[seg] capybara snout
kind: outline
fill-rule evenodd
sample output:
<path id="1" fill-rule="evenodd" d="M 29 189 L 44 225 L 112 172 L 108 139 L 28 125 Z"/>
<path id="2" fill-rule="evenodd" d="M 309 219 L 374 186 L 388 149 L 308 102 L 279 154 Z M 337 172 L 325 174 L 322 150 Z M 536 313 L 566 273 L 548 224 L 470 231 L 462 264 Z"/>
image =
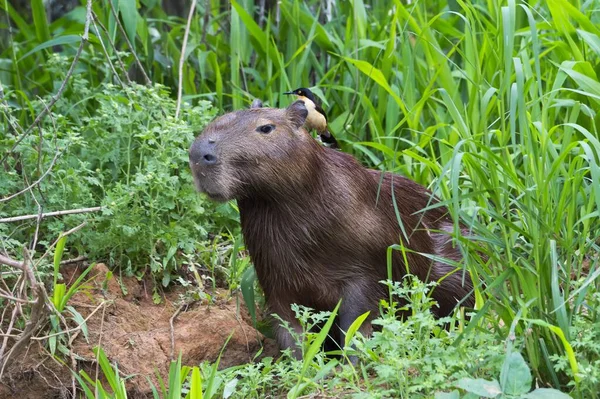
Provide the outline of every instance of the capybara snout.
<path id="1" fill-rule="evenodd" d="M 454 224 L 444 206 L 432 206 L 438 202 L 426 188 L 402 176 L 368 169 L 359 164 L 351 155 L 324 147 L 311 137 L 303 127 L 308 113 L 303 102 L 297 101 L 285 109 L 259 108 L 237 111 L 223 115 L 207 126 L 190 148 L 190 164 L 197 187 L 211 198 L 220 201 L 237 199 L 245 244 L 252 260 L 269 309 L 287 322 L 299 334 L 302 330 L 291 309 L 291 304 L 296 303 L 321 311 L 331 311 L 341 298 L 338 319 L 340 342 L 355 318 L 370 310 L 370 317 L 360 330 L 364 335 L 370 333 L 370 321 L 377 316 L 379 300 L 387 298 L 387 289 L 379 282 L 390 277 L 397 281 L 409 272 L 424 281 L 439 281 L 432 294 L 439 306 L 433 311 L 440 317 L 449 315 L 457 305 L 470 306 L 474 304 L 471 279 L 462 266 L 462 255 L 451 235 Z M 289 331 L 275 324 L 277 342 L 281 348 L 293 347 L 296 357 L 302 356 Z M 392 251 L 391 277 L 388 273 L 388 247 L 400 242 L 408 251 Z"/>
<path id="2" fill-rule="evenodd" d="M 216 164 L 218 160 L 215 142 L 215 139 L 204 138 L 203 139 L 196 141 L 192 146 L 190 150 L 190 161 L 193 165 L 198 166 L 207 167 L 211 167 Z"/>

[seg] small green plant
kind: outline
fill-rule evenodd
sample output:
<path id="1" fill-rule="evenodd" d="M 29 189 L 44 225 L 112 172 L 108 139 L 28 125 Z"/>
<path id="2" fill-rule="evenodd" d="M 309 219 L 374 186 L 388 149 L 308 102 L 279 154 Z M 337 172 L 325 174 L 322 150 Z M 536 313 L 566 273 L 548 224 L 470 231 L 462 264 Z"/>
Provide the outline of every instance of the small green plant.
<path id="1" fill-rule="evenodd" d="M 230 338 L 231 334 L 226 341 L 216 361 L 211 365 L 204 366 L 206 378 L 202 378 L 202 368 L 198 366 L 189 367 L 182 364 L 182 354 L 180 353 L 177 359 L 170 364 L 167 385 L 156 369 L 156 377 L 159 385 L 158 389 L 147 376 L 154 399 L 181 399 L 183 394 L 183 399 L 211 399 L 216 397 L 223 384 L 223 379 L 218 367 L 223 352 Z M 102 348 L 96 347 L 93 352 L 108 384 L 105 388 L 99 378 L 93 379 L 83 370 L 72 372 L 84 393 L 87 399 L 127 399 L 126 382 L 130 377 L 121 378 L 117 364 L 111 364 Z M 228 383 L 223 389 L 231 389 L 236 386 Z"/>
<path id="2" fill-rule="evenodd" d="M 74 377 L 76 378 L 87 399 L 127 399 L 127 393 L 125 385 L 127 378 L 122 378 L 117 364 L 112 365 L 104 352 L 101 348 L 95 347 L 94 352 L 97 361 L 108 383 L 110 390 L 104 387 L 99 379 L 92 379 L 84 370 L 80 370 L 79 373 L 73 372 Z"/>
<path id="3" fill-rule="evenodd" d="M 188 163 L 188 149 L 196 134 L 216 113 L 206 100 L 194 107 L 184 105 L 180 119 L 174 118 L 175 104 L 167 89 L 159 85 L 151 87 L 133 84 L 126 87 L 104 84 L 92 89 L 84 76 L 75 75 L 68 85 L 72 101 L 79 103 L 76 108 L 67 102 L 59 101 L 42 125 L 40 136 L 32 135 L 25 137 L 18 153 L 6 161 L 7 170 L 0 184 L 0 198 L 13 193 L 31 177 L 13 171 L 21 169 L 34 171 L 32 180 L 51 165 L 55 157 L 54 173 L 39 184 L 45 207 L 49 211 L 102 206 L 101 212 L 90 214 L 77 214 L 42 222 L 40 246 L 48 245 L 45 236 L 63 231 L 67 225 L 88 221 L 88 227 L 72 235 L 72 253 L 84 254 L 93 259 L 105 259 L 112 266 L 120 266 L 126 273 L 140 275 L 148 271 L 165 287 L 177 277 L 185 254 L 201 254 L 212 269 L 227 263 L 227 256 L 216 256 L 213 243 L 226 252 L 231 248 L 230 241 L 237 230 L 237 213 L 227 204 L 215 204 L 200 196 L 195 190 Z M 37 212 L 36 204 L 27 192 L 1 208 L 0 216 L 11 216 Z M 49 60 L 48 68 L 61 78 L 67 65 L 65 57 L 56 55 Z M 0 154 L 13 147 L 15 138 L 6 134 L 0 126 Z M 35 231 L 35 224 L 29 223 L 11 239 L 22 241 Z M 217 234 L 215 240 L 209 240 L 208 233 L 219 230 L 234 232 L 230 234 Z M 39 111 L 49 99 L 32 102 L 33 110 Z M 7 92 L 7 98 L 14 99 L 15 92 Z"/>
<path id="4" fill-rule="evenodd" d="M 575 316 L 573 322 L 573 337 L 572 346 L 575 352 L 579 366 L 578 371 L 579 383 L 575 384 L 575 377 L 570 366 L 570 361 L 567 355 L 553 355 L 552 359 L 555 365 L 555 369 L 566 373 L 571 380 L 570 386 L 577 389 L 584 398 L 596 399 L 600 397 L 600 322 L 597 317 L 600 312 L 600 293 L 596 292 L 590 296 L 585 305 L 586 312 Z M 578 291 L 586 283 L 587 278 L 575 283 Z"/>
<path id="5" fill-rule="evenodd" d="M 65 310 L 69 312 L 72 318 L 80 327 L 87 340 L 87 329 L 84 318 L 73 306 L 68 305 L 68 302 L 73 295 L 85 287 L 84 280 L 95 265 L 95 263 L 90 264 L 70 286 L 68 290 L 65 283 L 58 283 L 60 273 L 59 269 L 65 246 L 67 240 L 67 236 L 61 234 L 56 244 L 53 261 L 54 268 L 53 279 L 52 303 L 56 312 L 49 315 L 51 326 L 48 343 L 51 354 L 54 355 L 57 349 L 64 354 L 69 354 L 67 339 L 67 335 L 63 332 L 60 319 Z"/>

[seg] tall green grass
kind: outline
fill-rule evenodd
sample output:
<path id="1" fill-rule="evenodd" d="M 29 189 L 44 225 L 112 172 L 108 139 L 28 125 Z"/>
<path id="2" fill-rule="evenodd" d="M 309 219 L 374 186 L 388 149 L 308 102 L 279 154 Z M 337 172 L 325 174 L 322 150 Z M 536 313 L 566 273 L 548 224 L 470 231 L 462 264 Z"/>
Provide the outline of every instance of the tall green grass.
<path id="1" fill-rule="evenodd" d="M 322 98 L 332 131 L 347 150 L 374 167 L 398 172 L 431 187 L 470 228 L 487 256 L 487 262 L 469 256 L 468 271 L 483 282 L 477 291 L 479 311 L 465 333 L 490 328 L 503 338 L 513 332 L 525 338 L 523 350 L 539 383 L 563 388 L 570 380 L 576 389 L 590 372 L 579 366 L 594 359 L 571 348 L 578 337 L 573 320 L 584 318 L 591 326 L 599 323 L 598 309 L 589 306 L 591 295 L 598 292 L 600 219 L 600 152 L 598 107 L 600 102 L 600 3 L 596 0 L 502 1 L 498 0 L 399 1 L 338 1 L 328 10 L 328 2 L 285 0 L 261 15 L 256 1 L 232 0 L 230 8 L 214 0 L 200 3 L 191 25 L 183 78 L 185 100 L 209 99 L 223 111 L 247 106 L 255 96 L 274 107 L 289 103 L 280 93 L 301 86 L 311 87 Z M 77 72 L 87 74 L 92 85 L 114 79 L 112 70 L 93 61 L 101 54 L 100 40 L 115 42 L 131 75 L 136 78 L 131 51 L 135 51 L 153 81 L 175 87 L 185 21 L 165 14 L 157 3 L 145 2 L 137 11 L 133 0 L 121 0 L 118 12 L 134 48 L 130 48 L 118 30 L 106 0 L 94 2 L 94 10 L 109 32 L 94 32 Z M 83 23 L 81 7 L 47 26 L 30 27 L 7 2 L 0 1 L 0 10 L 10 18 L 14 30 L 10 45 L 0 53 L 0 80 L 15 94 L 12 105 L 23 126 L 32 119 L 29 102 L 33 91 L 44 93 L 55 91 L 56 81 L 41 66 L 50 56 L 49 44 L 61 44 L 63 53 L 73 55 Z M 43 20 L 39 1 L 32 3 L 38 22 Z M 566 359 L 568 366 L 558 371 L 555 367 L 558 358 Z"/>

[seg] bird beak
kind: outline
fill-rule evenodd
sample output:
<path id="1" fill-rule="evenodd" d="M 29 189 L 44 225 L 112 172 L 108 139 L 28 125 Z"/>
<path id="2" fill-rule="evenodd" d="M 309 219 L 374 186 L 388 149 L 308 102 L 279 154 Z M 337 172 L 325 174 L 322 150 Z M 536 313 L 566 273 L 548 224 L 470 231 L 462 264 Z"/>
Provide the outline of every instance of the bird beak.
<path id="1" fill-rule="evenodd" d="M 296 94 L 292 91 L 288 91 L 290 92 L 284 92 L 283 94 L 289 95 L 292 94 Z"/>

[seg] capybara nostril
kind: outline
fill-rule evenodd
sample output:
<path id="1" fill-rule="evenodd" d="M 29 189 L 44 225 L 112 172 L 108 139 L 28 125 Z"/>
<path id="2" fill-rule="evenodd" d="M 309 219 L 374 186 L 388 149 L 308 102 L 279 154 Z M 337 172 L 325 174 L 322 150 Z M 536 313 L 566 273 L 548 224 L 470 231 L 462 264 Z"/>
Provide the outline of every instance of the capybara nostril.
<path id="1" fill-rule="evenodd" d="M 215 154 L 208 152 L 210 153 L 206 153 L 202 156 L 201 161 L 204 165 L 213 165 L 217 162 L 217 158 Z"/>
<path id="2" fill-rule="evenodd" d="M 214 138 L 209 140 L 204 140 L 195 142 L 192 146 L 190 153 L 190 159 L 192 163 L 196 165 L 209 166 L 213 165 L 217 163 L 218 159 L 216 151 Z"/>

